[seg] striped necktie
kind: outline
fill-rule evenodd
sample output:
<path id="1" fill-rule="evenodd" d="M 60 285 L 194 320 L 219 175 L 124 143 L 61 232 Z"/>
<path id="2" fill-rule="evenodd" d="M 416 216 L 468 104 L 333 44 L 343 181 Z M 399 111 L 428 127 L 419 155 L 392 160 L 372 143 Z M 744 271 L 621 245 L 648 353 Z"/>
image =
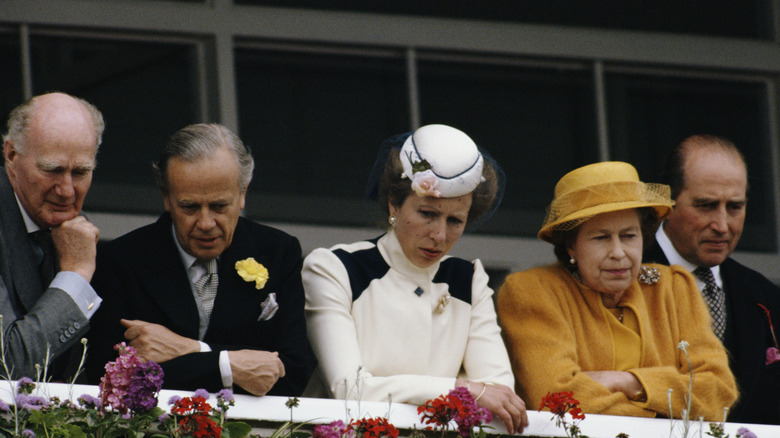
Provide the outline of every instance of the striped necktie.
<path id="1" fill-rule="evenodd" d="M 207 318 L 210 318 L 217 292 L 218 285 L 217 262 L 216 258 L 205 262 L 198 262 L 206 269 L 207 273 L 202 276 L 194 283 L 195 288 L 202 302 Z"/>
<path id="2" fill-rule="evenodd" d="M 698 267 L 694 270 L 694 274 L 704 283 L 703 295 L 708 306 L 712 317 L 712 328 L 716 335 L 723 341 L 725 332 L 726 324 L 725 293 L 716 283 L 714 277 L 710 268 L 702 267 Z"/>

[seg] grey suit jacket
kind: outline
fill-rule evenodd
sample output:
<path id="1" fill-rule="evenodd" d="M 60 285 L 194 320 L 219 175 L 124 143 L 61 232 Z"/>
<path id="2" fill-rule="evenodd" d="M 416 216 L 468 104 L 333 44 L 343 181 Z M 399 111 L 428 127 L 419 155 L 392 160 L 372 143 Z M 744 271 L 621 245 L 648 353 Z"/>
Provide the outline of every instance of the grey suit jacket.
<path id="1" fill-rule="evenodd" d="M 14 379 L 25 376 L 36 378 L 35 364 L 44 365 L 48 346 L 50 359 L 60 356 L 83 337 L 89 326 L 89 321 L 68 294 L 60 289 L 52 288 L 41 284 L 32 245 L 24 221 L 4 167 L 0 167 L 0 313 L 2 317 L 3 340 L 6 363 L 12 369 L 10 377 Z"/>

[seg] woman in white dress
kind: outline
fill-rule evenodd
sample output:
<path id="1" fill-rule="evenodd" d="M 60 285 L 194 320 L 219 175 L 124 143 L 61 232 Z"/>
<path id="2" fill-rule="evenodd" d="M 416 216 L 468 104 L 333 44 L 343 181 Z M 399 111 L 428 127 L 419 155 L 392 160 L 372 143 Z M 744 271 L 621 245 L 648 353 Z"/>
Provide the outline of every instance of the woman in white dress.
<path id="1" fill-rule="evenodd" d="M 380 206 L 387 215 L 390 226 L 385 234 L 375 239 L 314 250 L 304 261 L 303 280 L 306 296 L 306 313 L 309 337 L 319 362 L 319 376 L 324 395 L 344 399 L 403 402 L 421 404 L 458 386 L 467 387 L 479 404 L 501 419 L 511 433 L 521 432 L 528 422 L 523 401 L 513 391 L 514 381 L 507 353 L 501 338 L 487 275 L 479 260 L 469 261 L 447 255 L 467 226 L 498 206 L 500 168 L 486 157 L 466 134 L 447 125 L 427 125 L 412 133 L 388 139 L 384 146 L 392 145 L 386 157 L 377 191 Z"/>

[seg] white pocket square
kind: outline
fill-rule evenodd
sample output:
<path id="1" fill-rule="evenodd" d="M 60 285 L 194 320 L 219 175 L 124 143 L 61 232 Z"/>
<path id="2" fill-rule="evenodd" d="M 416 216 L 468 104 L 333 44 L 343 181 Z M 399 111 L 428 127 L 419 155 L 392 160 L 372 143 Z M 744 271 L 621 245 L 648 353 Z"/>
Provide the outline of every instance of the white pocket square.
<path id="1" fill-rule="evenodd" d="M 279 306 L 276 300 L 276 293 L 269 293 L 268 297 L 261 303 L 261 313 L 257 319 L 259 321 L 264 320 L 262 321 L 270 320 L 275 314 L 278 310 Z"/>

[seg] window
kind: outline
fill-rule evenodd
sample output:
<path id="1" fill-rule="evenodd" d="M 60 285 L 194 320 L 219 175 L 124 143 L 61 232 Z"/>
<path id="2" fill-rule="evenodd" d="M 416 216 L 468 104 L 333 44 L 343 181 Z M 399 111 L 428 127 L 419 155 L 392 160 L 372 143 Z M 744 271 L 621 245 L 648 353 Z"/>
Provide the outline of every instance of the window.
<path id="1" fill-rule="evenodd" d="M 23 95 L 22 70 L 20 50 L 20 43 L 18 34 L 9 32 L 7 34 L 1 26 L 0 29 L 0 66 L 0 83 L 6 84 L 0 88 L 0 115 L 3 115 L 1 131 L 3 136 L 6 132 L 6 122 L 11 110 L 23 101 Z"/>
<path id="2" fill-rule="evenodd" d="M 33 95 L 56 90 L 66 92 L 88 100 L 100 109 L 107 124 L 90 193 L 85 202 L 85 210 L 139 212 L 160 212 L 161 203 L 154 181 L 151 164 L 170 135 L 185 125 L 197 122 L 200 111 L 196 90 L 194 46 L 186 44 L 134 41 L 43 34 L 31 36 Z"/>
<path id="3" fill-rule="evenodd" d="M 368 218 L 366 213 L 375 211 L 373 204 L 365 200 L 366 183 L 380 145 L 385 138 L 409 130 L 405 61 L 400 56 L 376 57 L 346 54 L 239 48 L 236 52 L 236 73 L 240 134 L 243 141 L 252 148 L 257 165 L 247 201 L 246 215 L 258 219 L 345 225 L 370 225 L 374 218 Z"/>
<path id="4" fill-rule="evenodd" d="M 421 54 L 419 65 L 419 89 L 422 124 L 437 123 L 449 124 L 464 131 L 499 162 L 506 174 L 507 189 L 501 206 L 492 219 L 483 225 L 479 231 L 511 235 L 535 236 L 543 221 L 546 207 L 552 199 L 554 185 L 562 175 L 578 166 L 598 159 L 592 76 L 590 72 L 575 65 L 567 69 L 559 68 L 493 64 L 485 62 L 456 62 L 451 59 L 425 60 Z"/>

